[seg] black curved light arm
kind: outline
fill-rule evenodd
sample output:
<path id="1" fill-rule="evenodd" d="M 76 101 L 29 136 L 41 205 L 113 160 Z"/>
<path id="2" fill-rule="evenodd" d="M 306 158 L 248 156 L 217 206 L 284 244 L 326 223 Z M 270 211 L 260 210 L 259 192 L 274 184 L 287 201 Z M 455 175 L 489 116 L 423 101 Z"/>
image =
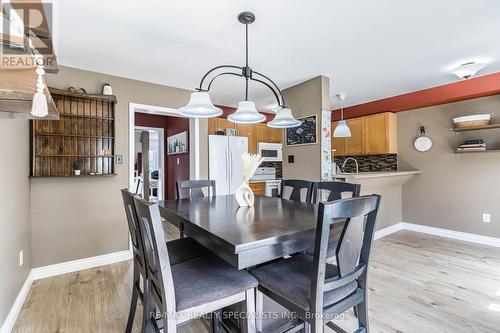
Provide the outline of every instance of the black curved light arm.
<path id="1" fill-rule="evenodd" d="M 273 81 L 268 77 L 256 71 L 253 71 L 253 74 L 256 74 L 262 77 L 268 81 L 273 85 L 275 89 L 273 89 L 270 87 L 269 87 L 276 95 L 276 90 L 277 92 L 281 98 L 281 104 L 278 98 L 278 104 L 283 107 L 286 107 L 285 100 L 283 96 L 281 91 L 275 82 Z M 262 81 L 261 83 L 263 83 Z"/>
<path id="2" fill-rule="evenodd" d="M 242 71 L 243 69 L 242 67 L 231 65 L 220 65 L 222 66 L 217 66 L 209 70 L 202 78 L 199 85 L 198 91 L 207 91 L 210 89 L 203 89 L 203 84 L 205 80 L 208 76 L 209 75 L 216 70 L 223 68 L 229 68 L 238 69 Z M 213 79 L 211 80 L 210 84 L 212 83 L 215 78 L 225 73 L 222 73 L 218 75 Z"/>
<path id="3" fill-rule="evenodd" d="M 243 77 L 243 75 L 241 74 L 230 72 L 224 72 L 222 73 L 221 73 L 212 78 L 208 85 L 207 90 L 208 91 L 209 91 L 211 87 L 214 80 L 220 76 L 225 75 L 232 75 L 240 77 Z"/>

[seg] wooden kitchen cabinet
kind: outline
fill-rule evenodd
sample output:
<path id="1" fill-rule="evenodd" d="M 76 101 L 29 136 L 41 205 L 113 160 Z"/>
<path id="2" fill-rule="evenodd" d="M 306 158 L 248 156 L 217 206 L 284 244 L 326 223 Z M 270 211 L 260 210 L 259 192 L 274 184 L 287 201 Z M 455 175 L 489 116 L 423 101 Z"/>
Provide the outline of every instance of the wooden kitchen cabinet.
<path id="1" fill-rule="evenodd" d="M 255 130 L 256 126 L 253 124 L 236 124 L 237 135 L 240 136 L 247 137 L 248 139 L 248 152 L 251 153 L 255 154 L 257 151 L 256 137 Z"/>
<path id="2" fill-rule="evenodd" d="M 333 133 L 338 124 L 338 121 L 334 121 L 336 122 L 332 122 L 331 127 L 332 139 L 331 146 L 332 150 L 336 150 L 333 152 L 334 156 L 344 156 L 345 154 L 345 138 L 337 138 L 333 137 Z"/>
<path id="3" fill-rule="evenodd" d="M 269 141 L 267 142 L 274 143 L 282 143 L 283 137 L 283 130 L 278 128 L 271 128 L 267 127 L 267 125 L 263 124 L 268 128 L 269 132 Z"/>
<path id="4" fill-rule="evenodd" d="M 255 195 L 265 195 L 265 182 L 253 182 L 249 183 L 249 186 Z"/>
<path id="5" fill-rule="evenodd" d="M 363 154 L 397 154 L 397 117 L 395 113 L 387 112 L 385 113 L 377 114 L 363 117 Z"/>
<path id="6" fill-rule="evenodd" d="M 337 149 L 333 156 L 351 156 L 375 154 L 397 154 L 397 118 L 396 114 L 389 112 L 362 117 L 349 119 L 347 123 L 351 131 L 351 138 L 333 138 L 333 131 L 339 122 L 332 122 L 332 149 Z"/>
<path id="7" fill-rule="evenodd" d="M 363 154 L 364 150 L 363 143 L 363 118 L 355 118 L 345 121 L 350 129 L 351 133 L 351 137 L 345 138 L 345 144 L 344 151 L 346 155 L 359 155 Z"/>
<path id="8" fill-rule="evenodd" d="M 270 128 L 265 124 L 260 123 L 256 125 L 256 139 L 257 143 L 262 142 L 271 142 L 269 141 L 270 137 Z"/>

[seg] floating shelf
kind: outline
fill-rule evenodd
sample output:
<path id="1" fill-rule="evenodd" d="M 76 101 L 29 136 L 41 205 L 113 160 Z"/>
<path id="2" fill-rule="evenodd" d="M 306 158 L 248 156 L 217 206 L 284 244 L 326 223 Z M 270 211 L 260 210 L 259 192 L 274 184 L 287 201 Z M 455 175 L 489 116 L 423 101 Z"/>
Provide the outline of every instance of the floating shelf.
<path id="1" fill-rule="evenodd" d="M 452 129 L 452 131 L 457 132 L 471 131 L 480 130 L 492 129 L 496 129 L 500 128 L 500 124 L 490 124 L 488 125 L 476 126 L 460 127 L 456 127 Z"/>
<path id="2" fill-rule="evenodd" d="M 109 139 L 114 139 L 114 137 L 112 136 L 104 136 L 86 135 L 82 135 L 68 134 L 48 133 L 43 133 L 35 132 L 34 135 L 47 136 L 66 137 L 86 138 L 90 138 Z"/>
<path id="3" fill-rule="evenodd" d="M 77 177 L 102 177 L 117 176 L 117 174 L 113 174 L 115 173 L 111 174 L 98 174 L 92 175 L 88 174 L 74 175 L 64 175 L 38 176 L 31 176 L 28 178 L 54 178 L 54 177 L 58 178 Z"/>
<path id="4" fill-rule="evenodd" d="M 499 153 L 500 151 L 500 149 L 486 149 L 488 150 L 478 151 L 454 151 L 454 154 L 463 154 L 480 153 Z"/>

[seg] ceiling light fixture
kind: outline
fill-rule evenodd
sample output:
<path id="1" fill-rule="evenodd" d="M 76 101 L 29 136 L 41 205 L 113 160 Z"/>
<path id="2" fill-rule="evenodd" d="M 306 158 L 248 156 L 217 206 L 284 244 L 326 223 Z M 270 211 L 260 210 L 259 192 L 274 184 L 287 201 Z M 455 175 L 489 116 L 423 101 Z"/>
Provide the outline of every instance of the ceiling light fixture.
<path id="1" fill-rule="evenodd" d="M 451 71 L 455 74 L 455 75 L 461 79 L 468 79 L 475 75 L 479 70 L 483 69 L 486 65 L 485 63 L 475 62 L 469 62 L 462 64 L 457 67 Z"/>
<path id="2" fill-rule="evenodd" d="M 238 15 L 238 21 L 245 25 L 245 66 L 225 65 L 216 66 L 207 72 L 202 78 L 199 87 L 191 94 L 191 98 L 189 102 L 186 106 L 179 109 L 180 114 L 192 118 L 201 118 L 216 117 L 222 114 L 222 110 L 214 106 L 208 93 L 215 79 L 221 76 L 230 75 L 241 77 L 245 79 L 245 99 L 239 103 L 236 112 L 228 116 L 228 120 L 232 122 L 251 124 L 265 121 L 266 117 L 257 111 L 254 101 L 248 101 L 248 91 L 249 81 L 253 81 L 262 84 L 271 90 L 277 101 L 279 108 L 273 121 L 267 124 L 270 127 L 276 127 L 283 128 L 300 126 L 301 122 L 295 119 L 292 114 L 290 109 L 286 107 L 282 93 L 276 84 L 267 76 L 256 71 L 249 67 L 248 60 L 248 25 L 255 21 L 255 15 L 250 12 L 243 12 Z M 204 86 L 205 81 L 209 83 Z"/>
<path id="3" fill-rule="evenodd" d="M 351 137 L 351 132 L 345 120 L 344 121 L 343 107 L 343 103 L 346 96 L 346 94 L 345 93 L 341 93 L 337 95 L 337 97 L 341 103 L 341 118 L 337 126 L 334 131 L 333 136 L 336 137 L 340 138 L 345 137 Z"/>

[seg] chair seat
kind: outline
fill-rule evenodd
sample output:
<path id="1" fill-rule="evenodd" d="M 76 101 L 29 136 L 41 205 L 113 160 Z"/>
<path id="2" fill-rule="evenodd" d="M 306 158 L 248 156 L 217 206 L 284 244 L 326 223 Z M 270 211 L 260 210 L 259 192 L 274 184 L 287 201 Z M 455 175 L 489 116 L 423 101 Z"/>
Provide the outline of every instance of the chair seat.
<path id="1" fill-rule="evenodd" d="M 332 224 L 330 231 L 329 238 L 327 253 L 327 258 L 330 258 L 336 256 L 336 251 L 340 238 L 343 228 L 345 223 L 339 222 L 341 223 Z M 307 248 L 306 253 L 309 255 L 314 255 L 314 247 L 312 247 L 308 249 Z"/>
<path id="2" fill-rule="evenodd" d="M 209 254 L 210 251 L 191 238 L 187 237 L 169 241 L 168 240 L 167 245 L 169 256 L 170 264 L 175 265 L 188 260 L 205 255 Z"/>
<path id="3" fill-rule="evenodd" d="M 248 290 L 257 287 L 258 283 L 256 279 L 250 274 L 244 270 L 240 271 L 221 259 L 212 254 L 197 258 L 172 266 L 172 275 L 175 288 L 176 310 L 180 311 L 222 299 Z"/>
<path id="4" fill-rule="evenodd" d="M 296 256 L 263 266 L 252 270 L 251 274 L 257 278 L 260 286 L 265 288 L 276 295 L 286 299 L 306 311 L 311 310 L 311 279 L 313 267 L 313 257 L 309 255 L 305 254 Z M 334 304 L 352 294 L 358 287 L 358 283 L 354 281 L 345 286 L 329 291 L 324 294 L 324 307 Z M 327 264 L 326 273 L 326 278 L 338 276 L 338 270 L 336 265 Z"/>

